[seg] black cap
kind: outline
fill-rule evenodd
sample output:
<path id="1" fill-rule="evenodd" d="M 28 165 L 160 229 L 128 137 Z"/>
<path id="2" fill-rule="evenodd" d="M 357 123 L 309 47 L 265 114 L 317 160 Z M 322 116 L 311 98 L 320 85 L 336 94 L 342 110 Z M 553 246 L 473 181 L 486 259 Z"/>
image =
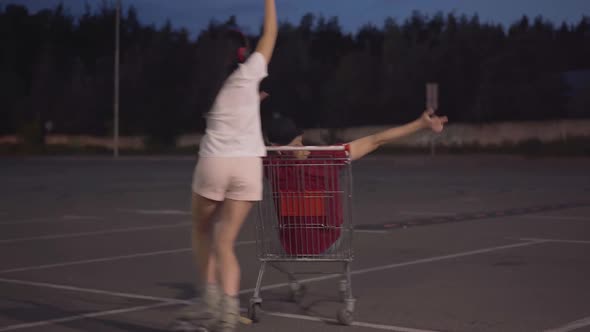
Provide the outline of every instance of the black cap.
<path id="1" fill-rule="evenodd" d="M 266 130 L 266 134 L 268 139 L 272 144 L 283 145 L 287 145 L 293 141 L 297 136 L 303 135 L 303 130 L 297 127 L 294 121 L 290 118 L 284 117 L 278 113 L 274 113 L 272 119 L 268 123 Z"/>

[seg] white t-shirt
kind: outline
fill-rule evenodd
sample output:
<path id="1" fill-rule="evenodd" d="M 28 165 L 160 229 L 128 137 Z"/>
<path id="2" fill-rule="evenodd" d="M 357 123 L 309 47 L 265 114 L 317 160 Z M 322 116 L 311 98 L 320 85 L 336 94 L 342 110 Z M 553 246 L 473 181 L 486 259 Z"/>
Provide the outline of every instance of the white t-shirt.
<path id="1" fill-rule="evenodd" d="M 257 157 L 267 155 L 261 129 L 260 110 L 259 83 L 268 75 L 266 59 L 261 53 L 255 52 L 229 76 L 220 91 L 210 111 L 207 115 L 207 130 L 201 141 L 199 155 L 203 157 Z"/>

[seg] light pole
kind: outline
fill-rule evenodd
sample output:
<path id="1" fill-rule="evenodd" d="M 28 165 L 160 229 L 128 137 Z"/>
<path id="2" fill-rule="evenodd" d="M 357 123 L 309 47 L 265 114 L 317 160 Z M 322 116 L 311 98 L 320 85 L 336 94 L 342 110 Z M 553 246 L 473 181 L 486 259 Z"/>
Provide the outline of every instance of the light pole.
<path id="1" fill-rule="evenodd" d="M 438 95 L 439 89 L 439 83 L 427 83 L 426 88 L 426 108 L 433 110 L 437 112 L 439 99 Z M 435 136 L 431 134 L 430 145 L 430 150 L 431 156 L 435 156 Z"/>
<path id="2" fill-rule="evenodd" d="M 113 154 L 115 158 L 119 156 L 119 70 L 120 52 L 119 48 L 120 40 L 120 26 L 121 4 L 121 0 L 117 0 L 116 5 L 116 17 L 115 40 L 115 45 L 114 68 L 114 108 L 113 131 Z"/>

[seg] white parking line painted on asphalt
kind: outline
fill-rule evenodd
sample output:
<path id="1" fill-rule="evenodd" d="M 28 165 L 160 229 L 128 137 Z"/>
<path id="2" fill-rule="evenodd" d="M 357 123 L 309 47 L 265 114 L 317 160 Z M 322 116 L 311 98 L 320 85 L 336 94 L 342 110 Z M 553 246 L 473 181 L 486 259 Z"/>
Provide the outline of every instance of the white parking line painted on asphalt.
<path id="1" fill-rule="evenodd" d="M 586 317 L 586 318 L 581 319 L 567 324 L 561 327 L 560 327 L 553 329 L 547 330 L 544 332 L 567 332 L 576 330 L 585 327 L 590 326 L 590 317 Z"/>
<path id="2" fill-rule="evenodd" d="M 45 223 L 56 222 L 60 221 L 59 218 L 33 218 L 29 219 L 22 219 L 7 221 L 0 222 L 0 225 L 13 225 L 24 224 L 41 223 Z"/>
<path id="3" fill-rule="evenodd" d="M 187 247 L 189 248 L 183 248 L 167 250 L 147 252 L 126 255 L 105 257 L 92 259 L 73 261 L 51 264 L 38 265 L 2 270 L 0 270 L 0 274 L 29 271 L 63 267 L 95 263 L 110 262 L 120 260 L 154 256 L 187 252 L 191 252 L 193 248 Z M 257 242 L 255 241 L 238 241 L 235 246 L 254 244 Z"/>
<path id="4" fill-rule="evenodd" d="M 94 294 L 132 299 L 165 302 L 186 303 L 186 301 L 178 300 L 170 298 L 155 297 L 151 296 L 129 293 L 117 292 L 102 290 L 87 288 L 41 282 L 27 281 L 14 279 L 0 278 L 0 283 L 26 286 L 47 288 L 60 290 Z"/>
<path id="5" fill-rule="evenodd" d="M 65 215 L 61 217 L 64 220 L 98 220 L 102 218 L 100 218 L 96 216 L 75 215 L 74 215 Z"/>
<path id="6" fill-rule="evenodd" d="M 350 273 L 353 275 L 358 275 L 375 272 L 414 265 L 429 263 L 464 257 L 503 250 L 529 246 L 548 242 L 550 241 L 536 240 L 531 240 L 531 241 L 509 245 L 493 247 L 447 255 L 440 256 L 436 256 L 429 258 L 420 259 L 412 261 L 378 266 L 359 270 L 354 270 Z M 342 277 L 342 274 L 329 274 L 329 275 L 298 280 L 301 283 L 309 283 L 333 279 Z M 263 290 L 269 290 L 284 287 L 289 285 L 289 283 L 279 283 L 279 284 L 264 286 L 260 288 Z M 254 288 L 241 291 L 240 294 L 250 293 L 254 291 Z"/>
<path id="7" fill-rule="evenodd" d="M 539 219 L 560 220 L 583 221 L 590 221 L 590 217 L 576 216 L 567 216 L 549 215 L 545 215 L 527 214 L 529 215 L 524 215 L 516 216 L 514 217 L 531 218 Z"/>
<path id="8" fill-rule="evenodd" d="M 350 273 L 357 275 L 381 271 L 408 266 L 423 264 L 487 253 L 503 250 L 540 244 L 550 242 L 541 240 L 534 240 L 528 242 L 480 249 L 452 254 L 421 259 L 407 262 L 384 265 L 353 271 Z M 41 287 L 80 292 L 143 300 L 150 300 L 164 302 L 157 305 L 161 307 L 172 305 L 185 304 L 190 302 L 169 298 L 155 297 L 136 294 L 125 293 L 78 287 L 37 282 L 0 278 L 1 283 L 15 284 L 20 285 Z M 302 283 L 310 283 L 342 277 L 339 273 L 320 277 L 298 280 Z M 278 283 L 278 284 L 263 286 L 262 290 L 274 289 L 284 287 L 289 285 L 289 283 Z M 144 310 L 148 310 L 150 306 L 144 306 L 125 309 L 120 309 L 126 312 L 135 312 Z M 79 315 L 75 317 L 61 318 L 70 321 L 85 319 L 84 315 Z M 255 288 L 251 288 L 240 291 L 240 294 L 245 294 L 253 292 Z M 359 324 L 371 324 L 374 328 L 385 325 L 366 323 L 356 323 Z M 400 330 L 400 332 L 422 332 L 419 330 Z M 99 312 L 93 314 L 103 316 L 110 315 L 104 313 Z M 55 323 L 46 321 L 45 325 L 50 325 Z M 9 331 L 10 325 L 2 331 Z M 559 330 L 556 332 L 566 332 L 570 330 Z M 32 324 L 41 324 L 41 322 L 31 323 Z"/>
<path id="9" fill-rule="evenodd" d="M 47 224 L 69 222 L 95 222 L 102 219 L 98 217 L 92 216 L 81 216 L 67 215 L 59 217 L 51 218 L 39 218 L 23 219 L 15 220 L 0 222 L 0 226 L 6 225 L 37 224 Z"/>
<path id="10" fill-rule="evenodd" d="M 43 240 L 48 240 L 69 238 L 102 235 L 111 234 L 153 230 L 171 228 L 188 227 L 191 223 L 183 222 L 184 223 L 169 224 L 149 226 L 133 227 L 128 228 L 112 229 L 101 231 L 86 232 L 74 233 L 69 233 L 55 234 L 32 237 L 23 238 L 7 239 L 0 240 L 0 244 L 15 243 L 30 241 Z"/>
<path id="11" fill-rule="evenodd" d="M 358 233 L 375 234 L 386 234 L 390 233 L 390 231 L 384 230 L 354 230 L 354 233 Z"/>
<path id="12" fill-rule="evenodd" d="M 435 332 L 437 331 L 429 330 L 419 329 L 390 325 L 369 323 L 363 322 L 354 322 L 350 325 L 354 326 L 367 328 L 379 330 L 401 332 Z M 310 321 L 321 322 L 326 322 L 334 324 L 338 324 L 338 321 L 334 319 L 326 318 L 315 317 L 311 316 L 294 314 L 262 311 L 266 315 L 284 318 L 304 320 Z"/>
<path id="13" fill-rule="evenodd" d="M 447 216 L 455 214 L 453 213 L 449 212 L 445 212 L 425 211 L 400 211 L 397 213 L 404 215 L 426 216 Z"/>
<path id="14" fill-rule="evenodd" d="M 190 211 L 181 210 L 167 209 L 120 209 L 121 211 L 140 214 L 147 215 L 191 215 Z"/>
<path id="15" fill-rule="evenodd" d="M 4 327 L 0 329 L 1 332 L 8 331 L 12 331 L 31 328 L 51 325 L 75 321 L 89 318 L 93 318 L 139 311 L 143 311 L 147 310 L 154 309 L 161 307 L 169 306 L 177 303 L 164 302 L 155 304 L 119 309 L 90 313 L 71 316 L 54 319 L 40 321 L 29 323 L 18 324 Z"/>
<path id="16" fill-rule="evenodd" d="M 583 240 L 577 240 L 559 239 L 539 238 L 519 238 L 519 240 L 524 241 L 537 241 L 548 242 L 559 243 L 580 244 L 590 244 L 590 240 L 587 241 Z"/>

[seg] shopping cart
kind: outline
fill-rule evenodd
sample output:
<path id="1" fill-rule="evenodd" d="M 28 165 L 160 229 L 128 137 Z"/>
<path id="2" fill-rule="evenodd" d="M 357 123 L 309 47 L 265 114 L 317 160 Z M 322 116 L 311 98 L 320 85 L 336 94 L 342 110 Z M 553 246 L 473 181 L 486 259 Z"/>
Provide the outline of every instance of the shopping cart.
<path id="1" fill-rule="evenodd" d="M 259 206 L 259 217 L 257 225 L 257 254 L 261 263 L 255 290 L 249 306 L 248 315 L 255 322 L 259 321 L 262 301 L 260 292 L 263 276 L 268 265 L 287 275 L 291 300 L 299 302 L 305 292 L 305 286 L 297 281 L 294 271 L 281 264 L 308 262 L 331 262 L 342 263 L 342 270 L 336 276 L 341 275 L 339 291 L 343 306 L 338 312 L 337 317 L 340 324 L 351 325 L 353 318 L 355 300 L 352 295 L 350 266 L 353 259 L 352 241 L 353 237 L 353 228 L 351 208 L 352 190 L 352 180 L 351 163 L 347 146 L 331 146 L 329 147 L 284 147 L 268 148 L 268 155 L 264 160 L 264 197 Z M 307 152 L 310 154 L 302 158 L 300 154 Z"/>

